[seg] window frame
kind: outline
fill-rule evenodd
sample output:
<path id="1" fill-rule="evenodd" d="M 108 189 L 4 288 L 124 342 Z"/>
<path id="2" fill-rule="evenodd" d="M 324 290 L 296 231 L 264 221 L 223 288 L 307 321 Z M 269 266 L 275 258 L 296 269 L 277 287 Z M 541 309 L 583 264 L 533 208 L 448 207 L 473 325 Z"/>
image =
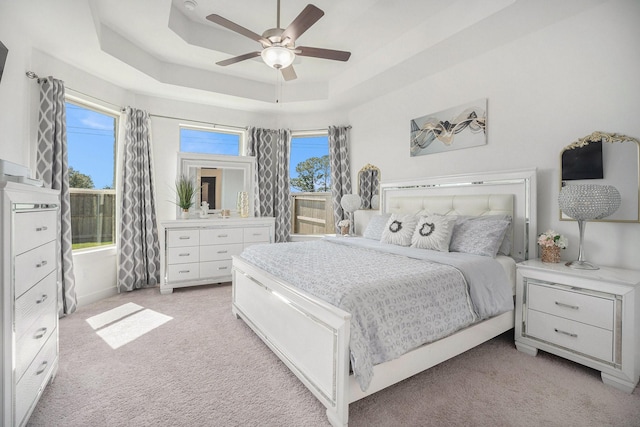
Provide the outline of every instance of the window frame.
<path id="1" fill-rule="evenodd" d="M 65 104 L 69 103 L 85 109 L 109 116 L 114 119 L 114 138 L 113 147 L 114 153 L 113 176 L 113 189 L 92 189 L 90 190 L 100 191 L 106 194 L 114 194 L 114 212 L 113 243 L 108 245 L 98 245 L 85 248 L 72 249 L 72 253 L 86 253 L 98 251 L 107 251 L 116 249 L 118 244 L 119 234 L 119 211 L 120 195 L 118 173 L 119 170 L 120 142 L 121 137 L 120 132 L 120 120 L 122 116 L 122 112 L 98 103 L 90 101 L 87 99 L 67 92 L 65 95 Z M 78 189 L 69 187 L 69 193 L 76 191 L 83 192 L 89 189 Z"/>
<path id="2" fill-rule="evenodd" d="M 182 129 L 224 134 L 237 135 L 239 136 L 239 140 L 238 155 L 229 154 L 211 153 L 193 152 L 191 153 L 208 154 L 230 156 L 236 157 L 246 155 L 247 135 L 246 129 L 242 128 L 235 128 L 216 125 L 191 124 L 189 123 L 180 123 L 178 133 L 179 138 L 178 145 L 178 151 L 184 153 L 188 151 L 182 151 L 182 144 L 181 137 Z"/>

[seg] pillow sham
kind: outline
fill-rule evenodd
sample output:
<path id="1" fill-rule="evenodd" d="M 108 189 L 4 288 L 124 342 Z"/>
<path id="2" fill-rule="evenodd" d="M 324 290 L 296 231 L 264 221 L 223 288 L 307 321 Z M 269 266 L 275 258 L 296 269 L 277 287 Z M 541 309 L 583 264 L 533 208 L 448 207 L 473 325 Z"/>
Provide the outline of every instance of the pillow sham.
<path id="1" fill-rule="evenodd" d="M 456 223 L 451 240 L 450 247 L 450 251 L 455 252 L 461 252 L 485 256 L 489 256 L 495 258 L 511 221 L 504 219 L 491 219 L 475 220 L 472 218 L 459 218 Z"/>
<path id="2" fill-rule="evenodd" d="M 435 250 L 443 252 L 449 252 L 449 247 L 454 228 L 456 221 L 456 217 L 450 217 L 439 215 L 431 215 L 429 216 L 422 216 L 418 219 L 416 227 L 411 240 L 411 247 Z"/>
<path id="3" fill-rule="evenodd" d="M 382 237 L 383 230 L 384 230 L 387 222 L 391 215 L 392 214 L 376 214 L 370 218 L 369 222 L 362 236 L 364 238 L 372 239 L 380 241 Z"/>
<path id="4" fill-rule="evenodd" d="M 507 255 L 508 257 L 511 253 L 511 239 L 513 223 L 511 215 L 501 214 L 497 214 L 493 215 L 471 216 L 466 216 L 462 215 L 457 217 L 458 219 L 458 223 L 469 220 L 474 221 L 499 220 L 503 219 L 509 221 L 509 226 L 506 231 L 503 239 L 498 250 L 498 254 Z"/>
<path id="5" fill-rule="evenodd" d="M 404 246 L 410 246 L 413 233 L 416 227 L 417 219 L 414 215 L 408 214 L 391 214 L 382 233 L 381 242 Z"/>

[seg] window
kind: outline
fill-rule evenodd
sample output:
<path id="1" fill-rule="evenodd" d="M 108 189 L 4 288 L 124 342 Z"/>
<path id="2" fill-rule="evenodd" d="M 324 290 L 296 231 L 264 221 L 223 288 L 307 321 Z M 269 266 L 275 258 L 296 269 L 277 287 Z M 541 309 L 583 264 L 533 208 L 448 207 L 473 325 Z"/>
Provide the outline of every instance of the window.
<path id="1" fill-rule="evenodd" d="M 244 132 L 222 129 L 215 129 L 188 127 L 180 127 L 180 151 L 185 152 L 213 154 L 228 155 L 240 155 L 244 137 Z"/>
<path id="2" fill-rule="evenodd" d="M 66 116 L 69 174 L 71 213 L 72 241 L 74 250 L 100 246 L 113 245 L 115 241 L 115 166 L 117 113 L 90 107 L 79 102 L 66 100 Z"/>
<path id="3" fill-rule="evenodd" d="M 333 210 L 331 198 L 331 180 L 328 137 L 326 134 L 304 134 L 292 134 L 290 148 L 290 187 L 292 202 L 292 233 L 306 235 L 335 233 Z"/>

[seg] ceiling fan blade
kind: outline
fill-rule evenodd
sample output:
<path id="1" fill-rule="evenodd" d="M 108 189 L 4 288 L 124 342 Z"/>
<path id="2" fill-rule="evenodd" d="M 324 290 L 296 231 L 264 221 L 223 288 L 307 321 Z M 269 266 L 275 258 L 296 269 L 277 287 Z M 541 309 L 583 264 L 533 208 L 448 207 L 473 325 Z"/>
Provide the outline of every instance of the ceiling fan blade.
<path id="1" fill-rule="evenodd" d="M 302 56 L 313 57 L 333 60 L 342 61 L 347 61 L 350 57 L 351 53 L 346 51 L 333 50 L 329 49 L 318 48 L 302 46 L 296 48 L 296 54 Z"/>
<path id="2" fill-rule="evenodd" d="M 297 78 L 297 76 L 293 67 L 293 64 L 289 66 L 281 69 L 281 72 L 283 77 L 285 81 L 288 81 L 293 80 Z"/>
<path id="3" fill-rule="evenodd" d="M 225 60 L 217 62 L 216 64 L 222 66 L 226 66 L 239 62 L 256 57 L 261 55 L 261 52 L 257 51 L 235 57 Z"/>
<path id="4" fill-rule="evenodd" d="M 247 29 L 217 14 L 211 14 L 206 17 L 206 19 L 212 22 L 222 26 L 228 29 L 254 40 L 264 44 L 271 45 L 272 43 L 268 40 L 250 30 Z"/>
<path id="5" fill-rule="evenodd" d="M 281 40 L 288 38 L 295 42 L 299 36 L 300 36 L 324 15 L 324 11 L 309 3 L 305 8 L 284 31 L 281 36 Z"/>

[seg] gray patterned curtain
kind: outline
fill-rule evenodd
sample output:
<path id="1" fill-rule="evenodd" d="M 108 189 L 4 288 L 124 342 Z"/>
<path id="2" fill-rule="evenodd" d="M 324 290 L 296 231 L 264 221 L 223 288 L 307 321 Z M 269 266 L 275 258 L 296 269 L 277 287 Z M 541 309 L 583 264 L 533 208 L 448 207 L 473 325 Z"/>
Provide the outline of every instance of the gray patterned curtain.
<path id="1" fill-rule="evenodd" d="M 367 170 L 361 170 L 358 175 L 359 179 L 359 183 L 358 192 L 362 200 L 362 209 L 372 209 L 371 200 L 373 196 L 378 195 L 378 189 L 379 171 L 374 169 L 369 169 Z"/>
<path id="2" fill-rule="evenodd" d="M 46 187 L 60 190 L 60 208 L 58 218 L 58 227 L 60 233 L 57 258 L 61 264 L 58 270 L 58 297 L 59 305 L 58 310 L 59 316 L 72 313 L 76 310 L 77 304 L 73 266 L 71 224 L 66 127 L 65 92 L 64 82 L 50 77 L 44 79 L 39 79 L 40 87 L 40 100 L 39 123 L 37 138 L 36 176 L 44 181 Z"/>
<path id="3" fill-rule="evenodd" d="M 129 107 L 125 111 L 125 136 L 123 161 L 121 209 L 119 244 L 118 287 L 119 292 L 156 286 L 160 283 L 160 256 L 153 183 L 153 172 L 151 150 L 150 119 L 147 112 Z"/>
<path id="4" fill-rule="evenodd" d="M 257 166 L 255 204 L 255 216 L 275 217 L 275 242 L 289 242 L 291 223 L 289 176 L 289 150 L 290 130 L 273 130 L 251 127 L 248 131 L 249 136 L 247 154 L 256 157 Z"/>
<path id="5" fill-rule="evenodd" d="M 329 126 L 328 130 L 329 152 L 331 168 L 332 198 L 334 211 L 335 227 L 336 233 L 340 233 L 339 227 L 337 226 L 338 222 L 344 219 L 348 219 L 348 215 L 343 210 L 340 203 L 343 195 L 352 193 L 349 152 L 348 148 L 349 144 L 348 132 L 351 126 L 344 126 L 340 127 L 334 126 Z"/>

